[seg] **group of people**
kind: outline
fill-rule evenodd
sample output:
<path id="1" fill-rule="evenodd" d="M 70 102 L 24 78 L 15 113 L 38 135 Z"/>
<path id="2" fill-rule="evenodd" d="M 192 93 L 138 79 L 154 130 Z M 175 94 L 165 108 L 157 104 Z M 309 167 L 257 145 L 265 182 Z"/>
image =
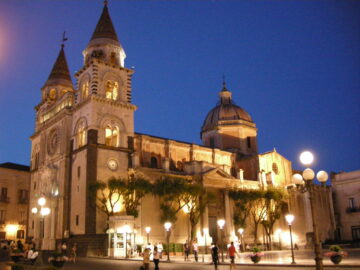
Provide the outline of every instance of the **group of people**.
<path id="1" fill-rule="evenodd" d="M 159 265 L 160 259 L 162 255 L 162 251 L 163 250 L 159 251 L 158 245 L 155 245 L 151 251 L 150 244 L 145 248 L 145 249 L 142 255 L 143 255 L 143 268 L 144 270 L 148 270 L 150 269 L 150 265 L 151 257 L 153 258 L 153 262 L 155 267 L 154 270 L 159 270 Z"/>
<path id="2" fill-rule="evenodd" d="M 237 253 L 236 248 L 233 241 L 232 243 L 228 246 L 227 253 L 227 254 L 230 259 L 230 270 L 233 269 L 235 269 L 235 255 L 239 256 L 238 251 Z M 212 259 L 215 269 L 216 270 L 218 269 L 219 261 L 219 249 L 216 243 L 212 243 L 211 251 Z"/>
<path id="3" fill-rule="evenodd" d="M 68 261 L 71 262 L 75 263 L 76 262 L 77 252 L 77 245 L 75 242 L 72 246 L 68 252 L 68 248 L 66 242 L 59 242 L 57 248 L 57 252 L 61 253 L 65 256 L 67 256 L 69 257 Z"/>

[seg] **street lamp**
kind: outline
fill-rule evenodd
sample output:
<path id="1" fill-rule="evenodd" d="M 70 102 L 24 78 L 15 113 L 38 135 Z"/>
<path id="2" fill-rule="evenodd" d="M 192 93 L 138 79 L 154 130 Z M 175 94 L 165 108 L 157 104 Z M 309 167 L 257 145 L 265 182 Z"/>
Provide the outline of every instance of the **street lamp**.
<path id="1" fill-rule="evenodd" d="M 169 241 L 170 235 L 170 231 L 172 224 L 171 222 L 165 222 L 164 225 L 165 229 L 167 233 L 167 261 L 170 262 L 170 246 Z"/>
<path id="2" fill-rule="evenodd" d="M 39 238 L 41 238 L 39 244 L 39 249 L 38 260 L 36 260 L 36 265 L 43 265 L 42 256 L 43 241 L 44 235 L 44 221 L 45 217 L 49 215 L 51 211 L 50 208 L 46 207 L 44 207 L 46 203 L 46 199 L 44 197 L 40 197 L 37 202 L 38 203 L 38 207 L 33 207 L 31 210 L 32 213 L 35 217 L 35 215 L 39 215 L 40 217 L 40 231 Z"/>
<path id="3" fill-rule="evenodd" d="M 219 219 L 217 222 L 218 225 L 220 230 L 220 244 L 222 259 L 222 263 L 224 263 L 224 259 L 223 246 L 223 238 L 222 233 L 223 235 L 223 229 L 225 224 L 225 220 L 223 219 Z"/>
<path id="4" fill-rule="evenodd" d="M 281 237 L 282 231 L 281 229 L 277 229 L 276 234 L 278 235 L 279 245 L 279 250 L 282 250 L 282 241 Z"/>
<path id="5" fill-rule="evenodd" d="M 313 229 L 314 239 L 314 246 L 316 269 L 319 270 L 323 270 L 323 261 L 321 252 L 321 248 L 318 234 L 318 230 L 315 217 L 315 210 L 314 193 L 315 185 L 313 181 L 315 177 L 315 173 L 311 168 L 306 168 L 302 174 L 294 174 L 292 179 L 296 186 L 296 190 L 302 193 L 309 192 L 309 195 L 311 211 Z M 301 153 L 300 158 L 301 163 L 305 165 L 309 165 L 313 162 L 314 158 L 311 152 L 307 151 Z M 328 178 L 328 174 L 324 171 L 319 171 L 316 175 L 317 179 L 321 184 L 321 186 L 325 186 L 325 184 Z"/>
<path id="6" fill-rule="evenodd" d="M 147 244 L 149 244 L 149 236 L 151 229 L 151 227 L 147 226 L 149 227 L 145 227 L 145 230 L 147 234 Z"/>
<path id="7" fill-rule="evenodd" d="M 239 228 L 238 231 L 240 235 L 241 246 L 240 244 L 241 253 L 242 252 L 244 252 L 244 248 L 243 237 L 244 230 L 243 228 Z"/>
<path id="8" fill-rule="evenodd" d="M 289 227 L 290 237 L 291 248 L 292 260 L 292 264 L 296 264 L 294 257 L 293 241 L 292 234 L 292 226 L 291 228 L 292 223 L 294 220 L 294 215 L 290 214 L 289 214 L 285 216 L 285 218 L 287 222 Z"/>

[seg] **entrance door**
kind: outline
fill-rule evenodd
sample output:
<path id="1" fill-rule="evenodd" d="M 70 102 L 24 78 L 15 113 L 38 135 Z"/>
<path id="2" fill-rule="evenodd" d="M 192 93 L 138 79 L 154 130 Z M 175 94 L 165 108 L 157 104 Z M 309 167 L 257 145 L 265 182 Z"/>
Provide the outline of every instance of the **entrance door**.
<path id="1" fill-rule="evenodd" d="M 209 233 L 212 238 L 214 242 L 217 242 L 218 238 L 217 229 L 217 217 L 215 216 L 209 216 Z"/>

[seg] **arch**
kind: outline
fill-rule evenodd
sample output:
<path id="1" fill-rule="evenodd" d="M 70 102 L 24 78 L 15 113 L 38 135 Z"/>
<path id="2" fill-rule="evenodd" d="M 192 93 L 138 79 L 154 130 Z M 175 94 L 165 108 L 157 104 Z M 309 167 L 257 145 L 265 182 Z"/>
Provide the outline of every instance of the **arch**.
<path id="1" fill-rule="evenodd" d="M 86 99 L 89 95 L 90 93 L 90 82 L 91 78 L 89 74 L 87 73 L 85 74 L 84 74 L 80 82 L 79 87 L 79 88 L 81 99 L 82 100 Z"/>
<path id="2" fill-rule="evenodd" d="M 87 141 L 87 119 L 84 117 L 82 117 L 77 120 L 73 133 L 75 138 L 75 147 L 78 148 L 82 147 L 82 146 L 86 145 Z"/>
<path id="3" fill-rule="evenodd" d="M 100 88 L 101 90 L 102 88 L 104 92 L 101 94 L 105 97 L 114 101 L 123 99 L 123 95 L 122 90 L 124 87 L 124 83 L 120 76 L 117 74 L 113 72 L 107 72 L 103 75 L 102 80 L 102 84 Z"/>
<path id="4" fill-rule="evenodd" d="M 152 156 L 150 160 L 150 168 L 158 168 L 158 159 L 154 156 Z"/>
<path id="5" fill-rule="evenodd" d="M 107 115 L 101 120 L 99 125 L 100 127 L 100 131 L 99 142 L 105 144 L 110 141 L 109 140 L 109 136 L 113 137 L 114 138 L 110 140 L 113 142 L 110 146 L 114 146 L 118 147 L 121 146 L 125 147 L 127 144 L 127 139 L 125 126 L 122 120 L 119 118 L 113 115 Z M 108 140 L 106 143 L 106 132 L 108 132 Z M 114 142 L 115 138 L 116 139 L 116 143 Z M 117 135 L 117 138 L 113 136 Z M 108 131 L 105 130 L 108 128 Z M 116 133 L 115 131 L 117 131 L 117 134 Z"/>
<path id="6" fill-rule="evenodd" d="M 57 89 L 55 88 L 51 88 L 48 93 L 48 96 L 50 100 L 55 100 L 57 97 Z"/>

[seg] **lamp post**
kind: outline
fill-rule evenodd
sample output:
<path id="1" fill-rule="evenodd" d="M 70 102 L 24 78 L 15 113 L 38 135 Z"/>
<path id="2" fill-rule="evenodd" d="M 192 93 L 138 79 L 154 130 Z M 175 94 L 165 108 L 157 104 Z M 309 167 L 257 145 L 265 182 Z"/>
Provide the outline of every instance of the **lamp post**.
<path id="1" fill-rule="evenodd" d="M 224 263 L 224 259 L 223 244 L 223 238 L 222 233 L 223 235 L 223 229 L 225 224 L 225 220 L 223 219 L 221 219 L 217 221 L 218 227 L 219 225 L 220 233 L 220 243 L 221 247 L 220 245 L 221 251 L 222 263 Z"/>
<path id="2" fill-rule="evenodd" d="M 296 264 L 294 256 L 293 240 L 292 235 L 292 226 L 291 228 L 292 223 L 294 220 L 294 215 L 290 214 L 289 214 L 285 216 L 285 218 L 288 224 L 289 228 L 290 238 L 291 248 L 292 260 L 292 264 Z"/>
<path id="3" fill-rule="evenodd" d="M 241 240 L 240 248 L 241 252 L 244 252 L 244 248 L 243 237 L 244 230 L 243 228 L 239 228 L 238 231 L 240 235 L 240 242 Z"/>
<path id="4" fill-rule="evenodd" d="M 208 228 L 204 228 L 203 230 L 204 238 L 205 252 L 206 255 L 207 253 L 207 235 L 209 232 Z"/>
<path id="5" fill-rule="evenodd" d="M 281 229 L 277 229 L 276 234 L 278 235 L 279 245 L 279 250 L 282 250 L 282 241 L 281 236 L 282 230 Z"/>
<path id="6" fill-rule="evenodd" d="M 45 197 L 40 197 L 37 202 L 38 206 L 33 207 L 31 210 L 32 213 L 35 217 L 35 215 L 39 215 L 40 219 L 39 244 L 39 253 L 38 257 L 40 257 L 36 260 L 36 264 L 39 265 L 43 265 L 42 254 L 43 245 L 44 231 L 44 223 L 45 217 L 49 215 L 51 211 L 50 208 L 46 207 L 45 208 L 46 201 Z"/>
<path id="7" fill-rule="evenodd" d="M 300 174 L 294 174 L 292 179 L 296 187 L 296 190 L 302 193 L 309 192 L 310 205 L 311 211 L 313 229 L 314 239 L 314 248 L 316 268 L 318 270 L 323 270 L 323 261 L 322 257 L 317 225 L 315 217 L 315 210 L 314 193 L 315 185 L 313 181 L 315 177 L 315 173 L 311 168 L 307 168 Z M 314 158 L 312 153 L 308 151 L 304 151 L 306 152 L 301 153 L 300 158 L 301 163 L 305 165 L 309 165 L 313 162 Z M 316 176 L 320 183 L 324 186 L 328 178 L 328 174 L 324 171 L 319 171 Z"/>
<path id="8" fill-rule="evenodd" d="M 169 241 L 170 235 L 170 231 L 172 224 L 171 222 L 165 222 L 164 225 L 165 229 L 167 233 L 167 261 L 170 262 L 170 248 Z"/>
<path id="9" fill-rule="evenodd" d="M 147 226 L 149 227 L 145 227 L 145 230 L 147 234 L 147 246 L 149 243 L 149 236 L 151 229 L 151 227 Z"/>

